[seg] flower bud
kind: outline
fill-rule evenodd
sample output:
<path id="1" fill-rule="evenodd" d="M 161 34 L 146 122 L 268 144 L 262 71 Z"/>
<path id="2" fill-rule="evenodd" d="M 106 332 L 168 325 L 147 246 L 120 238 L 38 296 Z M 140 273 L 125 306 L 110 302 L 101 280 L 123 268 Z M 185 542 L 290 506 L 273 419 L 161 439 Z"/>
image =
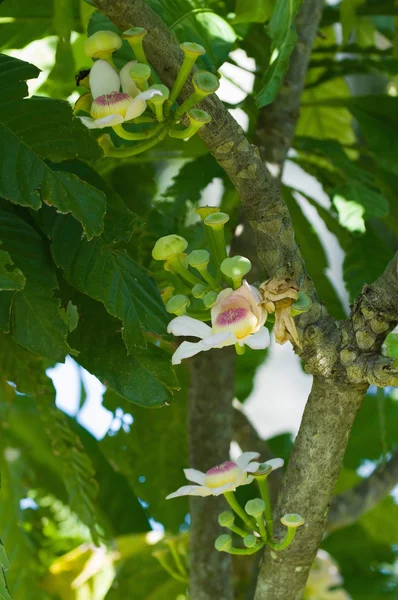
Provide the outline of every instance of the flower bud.
<path id="1" fill-rule="evenodd" d="M 200 207 L 195 210 L 195 213 L 198 214 L 202 221 L 203 223 L 207 216 L 208 216 L 214 213 L 219 212 L 221 210 L 217 207 L 204 206 L 206 207 Z"/>
<path id="2" fill-rule="evenodd" d="M 267 463 L 264 463 L 260 464 L 257 471 L 250 474 L 256 477 L 263 477 L 269 475 L 272 471 L 273 469 L 271 465 Z"/>
<path id="3" fill-rule="evenodd" d="M 248 515 L 256 517 L 256 516 L 260 516 L 264 513 L 265 509 L 265 504 L 263 500 L 259 498 L 255 498 L 255 499 L 250 500 L 246 503 L 245 507 L 245 511 Z"/>
<path id="4" fill-rule="evenodd" d="M 210 214 L 204 219 L 205 226 L 206 225 L 216 230 L 221 229 L 222 229 L 225 224 L 229 221 L 229 215 L 225 213 L 221 212 L 214 212 Z"/>
<path id="5" fill-rule="evenodd" d="M 206 250 L 193 250 L 188 256 L 188 264 L 194 268 L 206 268 L 210 260 L 210 253 Z"/>
<path id="6" fill-rule="evenodd" d="M 312 305 L 312 300 L 308 295 L 303 292 L 299 291 L 298 294 L 298 299 L 292 303 L 291 308 L 291 316 L 295 316 L 305 312 L 309 311 Z"/>
<path id="7" fill-rule="evenodd" d="M 157 90 L 162 93 L 159 95 L 154 96 L 151 100 L 152 103 L 157 104 L 163 104 L 165 100 L 169 97 L 169 88 L 166 86 L 162 84 L 154 84 L 148 89 L 152 89 Z"/>
<path id="8" fill-rule="evenodd" d="M 215 92 L 219 87 L 219 81 L 217 77 L 212 73 L 204 70 L 198 70 L 194 75 L 192 79 L 193 85 L 196 93 L 201 96 L 204 97 Z"/>
<path id="9" fill-rule="evenodd" d="M 215 291 L 210 291 L 204 296 L 203 301 L 204 304 L 206 308 L 211 308 L 216 303 L 218 295 Z"/>
<path id="10" fill-rule="evenodd" d="M 253 548 L 256 546 L 257 540 L 258 538 L 252 534 L 248 534 L 243 540 L 243 542 L 246 548 Z"/>
<path id="11" fill-rule="evenodd" d="M 211 122 L 212 118 L 207 112 L 201 109 L 197 108 L 192 108 L 188 113 L 188 118 L 192 127 L 199 129 L 203 125 Z"/>
<path id="12" fill-rule="evenodd" d="M 221 527 L 225 527 L 229 528 L 234 525 L 235 519 L 234 515 L 232 511 L 225 511 L 218 516 L 218 522 Z"/>
<path id="13" fill-rule="evenodd" d="M 280 519 L 281 523 L 287 527 L 292 528 L 297 528 L 304 524 L 304 519 L 298 514 L 286 514 Z"/>
<path id="14" fill-rule="evenodd" d="M 233 256 L 225 259 L 221 264 L 221 270 L 223 274 L 233 280 L 235 287 L 240 287 L 242 282 L 242 278 L 251 270 L 251 264 L 250 260 L 242 256 Z"/>
<path id="15" fill-rule="evenodd" d="M 197 283 L 192 289 L 192 293 L 193 297 L 198 299 L 202 298 L 206 295 L 207 291 L 208 288 L 205 285 Z"/>
<path id="16" fill-rule="evenodd" d="M 141 90 L 147 89 L 147 82 L 151 75 L 151 69 L 148 64 L 136 62 L 130 69 L 129 74 L 130 76 L 136 83 Z"/>
<path id="17" fill-rule="evenodd" d="M 216 549 L 217 550 L 221 552 L 224 551 L 224 552 L 228 552 L 232 547 L 232 537 L 228 534 L 223 534 L 216 539 L 214 545 Z"/>
<path id="18" fill-rule="evenodd" d="M 127 40 L 134 53 L 135 57 L 139 63 L 148 64 L 148 63 L 143 47 L 143 39 L 147 33 L 146 29 L 139 27 L 133 27 L 123 33 L 122 36 L 123 39 Z"/>
<path id="19" fill-rule="evenodd" d="M 122 46 L 122 41 L 116 32 L 103 30 L 96 32 L 89 37 L 87 39 L 84 44 L 84 51 L 87 56 L 93 58 L 103 58 L 112 54 Z"/>
<path id="20" fill-rule="evenodd" d="M 168 313 L 177 315 L 178 316 L 184 315 L 190 303 L 190 302 L 188 297 L 182 294 L 178 294 L 171 297 L 168 301 L 165 308 Z"/>
<path id="21" fill-rule="evenodd" d="M 164 261 L 169 259 L 176 255 L 183 253 L 188 246 L 188 242 L 182 237 L 175 234 L 171 234 L 158 239 L 152 251 L 152 256 L 155 260 Z"/>
<path id="22" fill-rule="evenodd" d="M 193 62 L 195 62 L 198 57 L 205 54 L 206 52 L 205 48 L 202 46 L 196 43 L 189 42 L 185 42 L 180 45 L 181 50 L 183 51 L 185 56 L 191 60 Z"/>

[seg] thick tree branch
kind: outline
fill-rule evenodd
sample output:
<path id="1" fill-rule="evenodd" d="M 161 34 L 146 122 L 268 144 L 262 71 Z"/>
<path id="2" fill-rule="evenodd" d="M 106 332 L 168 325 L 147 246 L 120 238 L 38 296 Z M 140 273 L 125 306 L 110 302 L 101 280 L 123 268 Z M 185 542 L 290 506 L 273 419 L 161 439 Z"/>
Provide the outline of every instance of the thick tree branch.
<path id="1" fill-rule="evenodd" d="M 188 432 L 190 459 L 190 465 L 194 468 L 205 472 L 213 466 L 228 460 L 232 433 L 232 403 L 235 385 L 234 377 L 235 365 L 235 353 L 233 348 L 227 348 L 222 351 L 218 350 L 202 353 L 190 360 L 191 374 L 188 403 Z M 218 523 L 218 515 L 227 508 L 223 496 L 206 498 L 190 497 L 191 530 L 190 541 L 190 595 L 197 600 L 233 600 L 232 569 L 231 555 L 217 551 L 213 545 L 217 536 L 223 533 Z"/>
<path id="2" fill-rule="evenodd" d="M 295 48 L 291 56 L 288 69 L 278 96 L 273 103 L 263 108 L 260 112 L 256 130 L 256 142 L 259 147 L 261 155 L 267 162 L 276 164 L 282 167 L 288 151 L 292 144 L 299 114 L 300 100 L 304 86 L 305 78 L 313 44 L 316 36 L 324 2 L 320 0 L 304 0 L 302 4 L 296 19 L 297 40 Z"/>
<path id="3" fill-rule="evenodd" d="M 352 524 L 364 514 L 376 506 L 398 483 L 398 452 L 396 452 L 388 462 L 379 466 L 370 476 L 352 488 L 334 497 L 329 512 L 327 526 L 327 531 L 331 532 L 337 529 L 345 527 Z"/>

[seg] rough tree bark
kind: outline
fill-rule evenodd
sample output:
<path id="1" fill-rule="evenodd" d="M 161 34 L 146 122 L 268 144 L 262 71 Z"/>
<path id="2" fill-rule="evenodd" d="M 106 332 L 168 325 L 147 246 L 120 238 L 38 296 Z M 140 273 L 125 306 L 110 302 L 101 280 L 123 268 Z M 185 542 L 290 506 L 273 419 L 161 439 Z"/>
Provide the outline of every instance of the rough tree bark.
<path id="1" fill-rule="evenodd" d="M 188 429 L 190 464 L 193 468 L 206 472 L 211 467 L 228 459 L 232 433 L 232 403 L 235 387 L 235 352 L 233 347 L 221 350 L 215 350 L 199 354 L 190 361 L 191 376 L 188 401 Z M 190 595 L 196 600 L 232 600 L 233 596 L 231 555 L 220 553 L 214 548 L 214 540 L 222 531 L 217 519 L 219 514 L 227 508 L 223 496 L 206 498 L 190 497 L 191 534 L 190 539 L 190 560 L 192 568 L 190 574 Z"/>
<path id="2" fill-rule="evenodd" d="M 366 286 L 354 305 L 351 317 L 341 324 L 335 323 L 317 297 L 314 285 L 306 273 L 303 259 L 294 237 L 294 232 L 289 213 L 278 188 L 272 180 L 256 148 L 249 143 L 241 129 L 216 96 L 210 96 L 200 105 L 212 116 L 212 122 L 198 132 L 210 151 L 236 187 L 246 214 L 257 237 L 258 255 L 268 275 L 292 278 L 313 300 L 312 310 L 296 319 L 303 347 L 300 353 L 307 371 L 314 375 L 314 385 L 281 491 L 275 513 L 278 518 L 287 510 L 302 513 L 307 525 L 298 532 L 294 544 L 284 551 L 276 561 L 270 553 L 266 553 L 258 581 L 257 600 L 297 600 L 301 598 L 309 567 L 318 547 L 335 481 L 339 472 L 353 420 L 369 383 L 387 385 L 398 380 L 392 361 L 380 355 L 381 345 L 386 335 L 398 322 L 398 281 L 397 256 L 388 266 L 384 275 L 374 285 Z M 162 21 L 143 0 L 94 0 L 95 4 L 123 31 L 133 25 L 144 27 L 148 30 L 144 45 L 149 60 L 165 84 L 171 87 L 183 58 L 178 43 Z M 180 98 L 185 100 L 193 89 L 189 82 L 183 89 Z"/>

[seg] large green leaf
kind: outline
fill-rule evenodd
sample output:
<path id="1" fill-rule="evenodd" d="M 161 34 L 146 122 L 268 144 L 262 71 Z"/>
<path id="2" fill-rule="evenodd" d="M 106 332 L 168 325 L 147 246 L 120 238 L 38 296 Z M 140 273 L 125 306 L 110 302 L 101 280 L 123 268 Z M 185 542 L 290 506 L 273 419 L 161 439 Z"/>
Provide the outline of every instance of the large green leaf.
<path id="1" fill-rule="evenodd" d="M 93 141 L 80 123 L 72 117 L 70 107 L 56 101 L 36 98 L 27 100 L 14 98 L 19 91 L 22 97 L 28 92 L 21 83 L 21 77 L 34 72 L 34 67 L 15 59 L 0 56 L 0 73 L 6 77 L 6 100 L 2 100 L 2 110 L 0 118 L 0 131 L 3 141 L 0 151 L 0 194 L 11 202 L 38 210 L 44 202 L 49 205 L 54 205 L 62 213 L 70 213 L 81 222 L 88 239 L 102 232 L 106 200 L 102 192 L 79 179 L 75 174 L 55 171 L 42 158 L 70 158 L 67 140 L 74 145 L 72 157 L 77 155 L 78 149 L 77 142 L 87 142 L 89 155 Z"/>
<path id="2" fill-rule="evenodd" d="M 144 350 L 136 348 L 133 354 L 127 355 L 126 349 L 119 333 L 120 325 L 118 321 L 110 316 L 101 305 L 87 297 L 77 294 L 73 302 L 78 306 L 79 316 L 79 326 L 71 335 L 71 343 L 79 350 L 78 362 L 90 372 L 95 375 L 106 385 L 128 401 L 147 408 L 158 408 L 171 402 L 173 390 L 178 389 L 179 385 L 171 365 L 170 355 L 151 344 Z"/>
<path id="3" fill-rule="evenodd" d="M 205 0 L 175 0 L 171 3 L 167 0 L 149 0 L 149 4 L 162 18 L 176 36 L 180 42 L 190 41 L 198 43 L 205 47 L 207 54 L 198 61 L 199 66 L 209 69 L 217 69 L 226 59 L 236 38 L 236 34 L 227 21 L 213 11 Z M 112 30 L 121 33 L 102 13 L 97 12 L 92 15 L 88 29 L 89 35 L 101 29 Z M 116 65 L 120 61 L 131 60 L 132 56 L 130 47 L 126 42 L 116 54 Z"/>
<path id="4" fill-rule="evenodd" d="M 341 225 L 351 231 L 365 232 L 365 227 L 364 219 L 374 217 L 378 218 L 387 216 L 389 209 L 389 203 L 381 193 L 357 182 L 354 182 L 340 186 L 334 190 L 333 202 L 338 212 Z"/>
<path id="5" fill-rule="evenodd" d="M 20 270 L 16 268 L 12 268 L 13 263 L 9 254 L 5 251 L 0 249 L 0 290 L 20 290 L 24 287 L 26 280 L 23 274 Z"/>
<path id="6" fill-rule="evenodd" d="M 14 297 L 12 312 L 12 325 L 13 337 L 16 342 L 31 351 L 47 357 L 51 360 L 63 361 L 66 354 L 71 351 L 66 341 L 67 331 L 67 326 L 59 315 L 60 301 L 53 297 L 53 292 L 58 286 L 56 276 L 51 263 L 46 245 L 34 229 L 14 213 L 0 209 L 0 238 L 16 266 L 21 269 L 26 277 L 26 284 L 24 288 L 16 293 Z"/>
<path id="7" fill-rule="evenodd" d="M 11 596 L 10 596 L 7 584 L 6 577 L 6 573 L 9 568 L 10 564 L 3 544 L 0 538 L 0 600 L 12 600 Z"/>
<path id="8" fill-rule="evenodd" d="M 285 74 L 288 68 L 290 56 L 294 48 L 297 39 L 297 35 L 295 25 L 295 17 L 300 7 L 301 0 L 277 0 L 268 28 L 268 34 L 272 41 L 270 63 L 265 73 L 262 87 L 256 97 L 257 105 L 260 107 L 270 104 L 277 96 Z"/>
<path id="9" fill-rule="evenodd" d="M 63 269 L 66 280 L 78 290 L 103 303 L 110 314 L 120 319 L 123 323 L 122 335 L 129 353 L 136 351 L 136 346 L 145 347 L 143 329 L 161 334 L 165 334 L 168 317 L 158 291 L 145 270 L 132 259 L 126 250 L 118 248 L 112 243 L 106 243 L 106 237 L 98 236 L 89 242 L 83 238 L 80 226 L 74 219 L 51 213 L 47 222 L 46 231 L 52 241 L 52 252 L 56 264 Z"/>
<path id="10" fill-rule="evenodd" d="M 54 4 L 53 0 L 36 0 L 34 3 L 29 0 L 6 0 L 0 4 L 0 20 L 1 24 L 0 33 L 0 48 L 23 48 L 31 42 L 38 39 L 55 34 L 53 19 Z M 77 31 L 81 29 L 79 8 L 79 4 L 78 0 L 69 0 L 73 8 L 73 29 Z"/>
<path id="11" fill-rule="evenodd" d="M 252 0 L 249 2 L 246 0 L 236 0 L 235 9 L 234 8 L 235 16 L 233 20 L 233 24 L 244 23 L 263 23 L 271 17 L 275 3 L 274 0 Z"/>
<path id="12" fill-rule="evenodd" d="M 129 405 L 114 393 L 107 392 L 104 397 L 105 406 L 114 411 L 119 407 L 132 414 L 134 421 L 128 434 L 121 428 L 117 434 L 104 438 L 100 444 L 104 452 L 128 479 L 136 494 L 149 505 L 147 509 L 149 515 L 163 524 L 169 530 L 178 531 L 188 511 L 187 498 L 177 499 L 172 503 L 165 500 L 166 496 L 187 483 L 182 470 L 188 466 L 188 447 L 186 429 L 186 390 L 175 395 L 172 405 L 157 411 L 151 411 Z M 186 374 L 183 369 L 178 370 L 182 380 L 187 380 Z"/>

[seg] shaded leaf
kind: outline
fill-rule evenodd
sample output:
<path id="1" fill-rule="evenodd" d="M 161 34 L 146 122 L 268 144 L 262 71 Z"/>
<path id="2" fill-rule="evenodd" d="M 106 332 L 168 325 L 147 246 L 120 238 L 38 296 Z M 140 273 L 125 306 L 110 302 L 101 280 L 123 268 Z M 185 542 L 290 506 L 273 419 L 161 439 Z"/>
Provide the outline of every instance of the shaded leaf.
<path id="1" fill-rule="evenodd" d="M 294 48 L 297 37 L 297 34 L 294 21 L 302 0 L 294 0 L 287 2 L 284 0 L 277 0 L 268 27 L 268 34 L 272 42 L 270 63 L 265 73 L 262 87 L 256 96 L 257 107 L 262 107 L 271 103 L 277 96 L 285 74 L 288 68 L 290 56 Z"/>
<path id="2" fill-rule="evenodd" d="M 232 22 L 233 24 L 244 23 L 263 23 L 271 17 L 274 6 L 274 0 L 236 0 L 235 9 L 235 16 Z"/>
<path id="3" fill-rule="evenodd" d="M 0 290 L 20 290 L 24 287 L 26 280 L 23 274 L 20 270 L 16 268 L 12 268 L 13 263 L 9 254 L 5 251 L 0 249 Z"/>

